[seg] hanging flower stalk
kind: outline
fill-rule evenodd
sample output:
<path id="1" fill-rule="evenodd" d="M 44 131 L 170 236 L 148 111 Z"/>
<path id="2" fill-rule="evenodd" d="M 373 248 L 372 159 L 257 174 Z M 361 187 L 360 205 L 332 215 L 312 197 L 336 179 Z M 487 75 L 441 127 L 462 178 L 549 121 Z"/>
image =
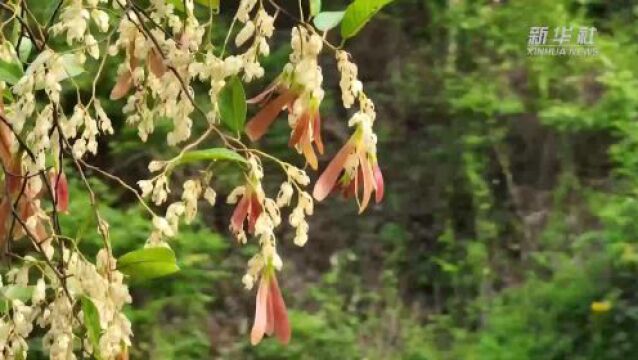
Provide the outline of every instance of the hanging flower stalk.
<path id="1" fill-rule="evenodd" d="M 317 181 L 313 191 L 314 198 L 318 201 L 323 201 L 332 191 L 339 191 L 346 197 L 356 197 L 360 213 L 364 211 L 368 205 L 374 191 L 377 204 L 382 201 L 384 194 L 384 182 L 377 156 L 377 138 L 373 130 L 373 125 L 376 118 L 376 114 L 373 102 L 364 94 L 362 84 L 357 78 L 357 66 L 349 60 L 349 56 L 345 51 L 339 50 L 336 54 L 337 64 L 341 74 L 340 85 L 344 107 L 350 108 L 358 98 L 360 109 L 350 119 L 348 125 L 355 129 L 352 136 L 330 162 Z"/>
<path id="2" fill-rule="evenodd" d="M 283 72 L 276 81 L 260 94 L 253 98 L 251 102 L 264 102 L 263 108 L 247 123 L 246 132 L 249 138 L 253 141 L 260 139 L 266 132 L 282 110 L 286 109 L 288 113 L 288 120 L 291 130 L 289 146 L 303 154 L 308 164 L 315 170 L 319 167 L 315 149 L 322 155 L 324 148 L 321 136 L 321 123 L 319 108 L 325 93 L 321 87 L 323 79 L 321 69 L 318 65 L 317 58 L 322 49 L 322 40 L 320 36 L 310 33 L 305 28 L 293 28 L 291 44 L 293 51 L 290 57 L 290 61 L 285 67 Z M 271 96 L 277 96 L 273 99 L 269 100 Z"/>

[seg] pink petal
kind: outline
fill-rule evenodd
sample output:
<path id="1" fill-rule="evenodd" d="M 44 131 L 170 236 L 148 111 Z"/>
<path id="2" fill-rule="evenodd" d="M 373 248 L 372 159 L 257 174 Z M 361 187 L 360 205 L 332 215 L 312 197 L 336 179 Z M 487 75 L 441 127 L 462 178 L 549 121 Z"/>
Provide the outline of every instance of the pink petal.
<path id="1" fill-rule="evenodd" d="M 269 291 L 267 281 L 262 274 L 262 276 L 256 298 L 256 306 L 254 323 L 251 332 L 251 345 L 257 345 L 261 340 L 265 332 L 267 324 L 267 304 L 269 295 Z"/>
<path id="2" fill-rule="evenodd" d="M 273 274 L 270 284 L 270 295 L 272 298 L 275 322 L 274 327 L 275 334 L 280 342 L 285 345 L 289 343 L 291 336 L 291 330 L 287 312 L 286 306 L 275 276 Z"/>
<path id="3" fill-rule="evenodd" d="M 19 175 L 21 175 L 21 158 L 17 157 L 10 160 L 9 164 L 5 164 L 7 174 L 6 175 L 6 184 L 7 188 L 10 193 L 15 194 L 20 191 L 23 185 L 23 178 Z"/>
<path id="4" fill-rule="evenodd" d="M 363 198 L 360 207 L 359 213 L 363 212 L 367 206 L 370 200 L 372 193 L 374 189 L 374 176 L 372 172 L 371 165 L 366 156 L 365 152 L 361 151 L 360 150 L 359 155 L 359 164 L 362 170 L 363 176 L 363 183 L 364 187 L 363 194 Z"/>
<path id="5" fill-rule="evenodd" d="M 352 141 L 348 141 L 335 156 L 331 161 L 317 181 L 313 191 L 313 196 L 317 201 L 321 201 L 327 197 L 332 190 L 343 167 L 349 156 L 355 148 Z"/>
<path id="6" fill-rule="evenodd" d="M 0 159 L 5 166 L 11 162 L 12 156 L 11 149 L 10 151 L 11 145 L 12 131 L 4 122 L 0 121 Z"/>
<path id="7" fill-rule="evenodd" d="M 307 130 L 302 138 L 301 143 L 302 150 L 306 160 L 313 170 L 317 170 L 318 166 L 318 161 L 315 153 L 311 144 L 310 136 L 310 132 L 311 131 Z"/>
<path id="8" fill-rule="evenodd" d="M 17 211 L 21 219 L 24 220 L 28 219 L 33 213 L 32 207 L 30 206 L 30 202 L 25 199 L 23 199 L 19 202 Z"/>
<path id="9" fill-rule="evenodd" d="M 47 231 L 42 221 L 39 221 L 36 226 L 35 235 L 37 241 L 41 242 L 47 239 L 48 236 Z"/>
<path id="10" fill-rule="evenodd" d="M 49 172 L 49 177 L 51 185 L 55 192 L 56 210 L 60 212 L 65 212 L 68 210 L 69 198 L 68 181 L 63 171 L 58 174 L 56 174 L 53 170 Z"/>
<path id="11" fill-rule="evenodd" d="M 131 71 L 137 67 L 138 60 L 134 55 L 135 48 L 134 43 L 131 43 L 128 50 L 129 62 L 129 70 L 123 73 L 119 76 L 117 81 L 111 92 L 110 97 L 111 100 L 115 100 L 119 99 L 123 97 L 129 92 L 133 85 L 133 79 Z"/>
<path id="12" fill-rule="evenodd" d="M 25 221 L 36 213 L 37 209 L 33 201 L 29 200 L 23 199 L 18 206 L 20 207 L 19 212 L 21 221 Z M 38 221 L 35 226 L 35 231 L 30 234 L 34 237 L 36 241 L 44 241 L 48 236 L 46 229 L 42 221 Z"/>
<path id="13" fill-rule="evenodd" d="M 313 125 L 314 125 L 313 132 L 314 141 L 317 147 L 318 152 L 323 155 L 324 150 L 324 146 L 322 141 L 321 132 L 321 120 L 320 113 L 317 111 L 315 115 Z"/>
<path id="14" fill-rule="evenodd" d="M 278 115 L 286 105 L 296 97 L 296 96 L 292 91 L 287 91 L 280 95 L 269 103 L 252 118 L 246 125 L 245 131 L 251 141 L 255 141 L 261 138 Z"/>
<path id="15" fill-rule="evenodd" d="M 122 98 L 128 93 L 131 88 L 133 84 L 133 80 L 131 72 L 128 70 L 123 73 L 118 77 L 117 81 L 110 94 L 110 100 L 117 100 Z"/>
<path id="16" fill-rule="evenodd" d="M 304 113 L 298 120 L 292 133 L 288 145 L 291 147 L 298 145 L 302 136 L 307 132 L 308 128 L 309 117 L 307 113 Z"/>
<path id="17" fill-rule="evenodd" d="M 384 181 L 382 173 L 378 164 L 379 163 L 375 164 L 373 168 L 375 181 L 375 199 L 376 203 L 378 203 L 383 199 L 384 193 Z"/>
<path id="18" fill-rule="evenodd" d="M 160 78 L 163 76 L 167 69 L 161 57 L 154 47 L 149 53 L 148 58 L 148 63 L 150 71 L 158 78 Z"/>
<path id="19" fill-rule="evenodd" d="M 265 333 L 270 336 L 274 333 L 275 329 L 274 307 L 272 294 L 271 290 L 267 299 L 267 314 L 266 318 L 267 318 Z"/>
<path id="20" fill-rule="evenodd" d="M 252 195 L 250 200 L 250 204 L 248 212 L 248 216 L 249 230 L 250 233 L 254 233 L 255 225 L 257 220 L 263 209 L 259 201 L 255 195 Z"/>
<path id="21" fill-rule="evenodd" d="M 249 204 L 250 204 L 247 196 L 243 196 L 242 198 L 236 206 L 231 219 L 231 230 L 235 232 L 240 232 L 243 227 L 243 223 L 246 218 L 248 212 Z"/>
<path id="22" fill-rule="evenodd" d="M 356 194 L 356 188 L 357 178 L 355 178 L 350 180 L 347 184 L 345 183 L 340 183 L 339 187 L 340 186 L 342 190 L 342 197 L 346 199 Z"/>
<path id="23" fill-rule="evenodd" d="M 5 248 L 5 241 L 7 237 L 6 231 L 7 229 L 7 220 L 11 211 L 11 205 L 9 197 L 5 197 L 0 205 L 0 248 L 3 252 Z"/>

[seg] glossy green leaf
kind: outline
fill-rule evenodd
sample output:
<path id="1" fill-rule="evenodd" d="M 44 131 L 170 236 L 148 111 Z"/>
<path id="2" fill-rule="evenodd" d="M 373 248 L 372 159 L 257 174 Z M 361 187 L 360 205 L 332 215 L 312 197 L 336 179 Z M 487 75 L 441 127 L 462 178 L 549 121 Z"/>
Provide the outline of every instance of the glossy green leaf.
<path id="1" fill-rule="evenodd" d="M 322 4 L 321 0 L 309 0 L 310 14 L 311 16 L 315 16 L 320 13 Z"/>
<path id="2" fill-rule="evenodd" d="M 236 75 L 235 77 L 230 78 L 225 86 L 219 94 L 219 102 L 221 119 L 222 123 L 232 131 L 239 132 L 243 129 L 246 118 L 247 106 L 245 92 L 242 84 L 240 80 Z"/>
<path id="3" fill-rule="evenodd" d="M 13 84 L 17 83 L 24 73 L 20 64 L 16 62 L 10 62 L 0 59 L 0 81 L 5 81 L 6 83 Z"/>
<path id="4" fill-rule="evenodd" d="M 221 160 L 241 162 L 246 163 L 246 159 L 240 155 L 236 152 L 225 148 L 209 148 L 211 149 L 198 150 L 186 152 L 179 161 L 179 164 L 181 164 L 199 161 L 216 161 Z"/>
<path id="5" fill-rule="evenodd" d="M 341 35 L 344 40 L 357 34 L 370 19 L 383 7 L 394 0 L 355 0 L 350 4 L 346 10 L 341 23 Z"/>
<path id="6" fill-rule="evenodd" d="M 99 359 L 99 343 L 101 335 L 101 328 L 99 314 L 98 309 L 90 298 L 83 296 L 81 300 L 84 324 L 87 330 L 87 334 L 95 353 L 94 354 L 95 358 Z"/>
<path id="7" fill-rule="evenodd" d="M 50 0 L 46 1 L 38 0 L 28 0 L 26 1 L 28 8 L 35 18 L 40 24 L 47 24 L 50 22 L 53 15 L 56 9 L 60 4 L 64 0 Z M 58 17 L 60 13 L 58 10 Z"/>
<path id="8" fill-rule="evenodd" d="M 19 59 L 23 62 L 27 62 L 28 58 L 31 53 L 33 48 L 33 44 L 30 38 L 23 36 L 20 41 L 20 43 L 18 49 L 18 53 Z"/>
<path id="9" fill-rule="evenodd" d="M 331 29 L 337 26 L 341 22 L 345 12 L 343 11 L 325 11 L 327 12 L 322 12 L 316 15 L 313 21 L 316 28 L 321 31 L 326 31 Z"/>
<path id="10" fill-rule="evenodd" d="M 12 45 L 7 41 L 6 41 L 0 45 L 5 48 L 2 49 L 5 55 L 0 60 L 0 81 L 3 81 L 9 84 L 13 84 L 17 83 L 24 73 L 23 71 L 22 64 L 19 59 Z"/>
<path id="11" fill-rule="evenodd" d="M 118 270 L 135 280 L 147 280 L 172 274 L 179 271 L 174 252 L 170 249 L 165 247 L 151 247 L 129 252 L 118 259 L 117 264 Z"/>

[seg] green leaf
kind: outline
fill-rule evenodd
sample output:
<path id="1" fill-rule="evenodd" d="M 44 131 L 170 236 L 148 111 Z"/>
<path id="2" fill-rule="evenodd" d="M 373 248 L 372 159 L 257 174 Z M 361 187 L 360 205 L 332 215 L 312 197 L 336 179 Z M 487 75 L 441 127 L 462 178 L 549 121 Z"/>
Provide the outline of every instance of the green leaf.
<path id="1" fill-rule="evenodd" d="M 218 0 L 195 0 L 195 3 L 197 3 L 208 8 L 210 8 L 216 11 L 220 10 L 219 9 L 220 1 Z"/>
<path id="2" fill-rule="evenodd" d="M 0 59 L 0 81 L 4 81 L 10 84 L 16 84 L 23 75 L 23 71 L 21 65 L 17 62 L 10 62 Z"/>
<path id="3" fill-rule="evenodd" d="M 174 252 L 170 249 L 165 247 L 151 247 L 129 252 L 118 259 L 117 264 L 118 270 L 129 276 L 134 280 L 146 280 L 164 276 L 175 273 L 179 270 Z"/>
<path id="4" fill-rule="evenodd" d="M 26 302 L 30 300 L 32 296 L 34 290 L 33 286 L 28 286 L 8 285 L 0 288 L 0 314 L 5 314 L 11 307 L 11 300 L 19 300 L 23 302 Z"/>
<path id="5" fill-rule="evenodd" d="M 0 45 L 0 46 L 4 47 L 3 52 L 5 55 L 0 60 L 0 80 L 10 84 L 14 84 L 17 83 L 24 73 L 23 71 L 22 64 L 19 59 L 13 47 L 10 42 L 6 41 Z"/>
<path id="6" fill-rule="evenodd" d="M 74 77 L 84 72 L 84 68 L 77 58 L 74 54 L 65 54 L 60 57 L 64 71 L 58 72 L 56 79 L 59 82 L 69 78 Z M 41 57 L 42 54 L 37 56 L 27 69 L 26 72 L 28 74 L 32 72 L 32 68 L 39 66 L 45 61 L 45 58 Z M 35 87 L 35 90 L 39 90 L 43 88 L 43 84 L 39 84 L 41 85 Z"/>
<path id="7" fill-rule="evenodd" d="M 350 4 L 346 10 L 341 25 L 341 35 L 344 40 L 357 34 L 370 19 L 383 7 L 394 0 L 356 0 Z"/>
<path id="8" fill-rule="evenodd" d="M 15 354 L 15 360 L 25 360 L 24 353 L 24 352 L 21 347 L 19 351 L 18 349 L 16 356 Z"/>
<path id="9" fill-rule="evenodd" d="M 240 155 L 236 152 L 225 148 L 209 148 L 211 149 L 198 150 L 186 152 L 177 163 L 181 164 L 188 163 L 199 161 L 210 161 L 225 160 L 246 163 L 246 159 Z"/>
<path id="10" fill-rule="evenodd" d="M 237 76 L 233 76 L 221 91 L 219 95 L 219 102 L 221 119 L 222 123 L 226 125 L 231 131 L 239 132 L 243 129 L 246 118 L 247 106 L 245 92 L 242 84 L 240 80 Z"/>
<path id="11" fill-rule="evenodd" d="M 78 61 L 77 57 L 73 54 L 62 54 L 62 60 L 65 72 L 58 76 L 58 81 L 61 81 L 71 77 L 74 77 L 84 72 L 84 68 L 82 64 Z"/>
<path id="12" fill-rule="evenodd" d="M 5 89 L 3 92 L 2 97 L 6 100 L 13 102 L 14 100 L 13 94 L 12 93 L 10 89 Z"/>
<path id="13" fill-rule="evenodd" d="M 1 293 L 2 297 L 11 300 L 19 300 L 25 302 L 31 299 L 33 293 L 34 287 L 32 286 L 27 286 L 9 285 L 3 287 Z"/>
<path id="14" fill-rule="evenodd" d="M 27 3 L 28 8 L 39 23 L 43 25 L 50 22 L 55 10 L 59 4 L 63 0 L 51 0 L 47 1 L 35 0 L 28 0 Z M 60 13 L 58 11 L 58 16 Z"/>
<path id="15" fill-rule="evenodd" d="M 100 323 L 99 313 L 97 308 L 91 299 L 85 296 L 81 297 L 81 303 L 82 307 L 84 324 L 87 330 L 88 337 L 94 350 L 94 354 L 95 358 L 99 359 L 99 343 L 102 331 Z"/>
<path id="16" fill-rule="evenodd" d="M 309 0 L 310 2 L 310 12 L 311 16 L 315 16 L 320 13 L 322 4 L 321 0 Z"/>
<path id="17" fill-rule="evenodd" d="M 33 44 L 30 38 L 23 36 L 20 41 L 18 52 L 19 59 L 23 62 L 27 62 L 29 55 L 30 55 L 33 48 Z"/>
<path id="18" fill-rule="evenodd" d="M 327 12 L 322 12 L 316 15 L 313 21 L 316 28 L 321 31 L 326 31 L 338 26 L 344 16 L 345 11 L 325 11 Z"/>
<path id="19" fill-rule="evenodd" d="M 173 7 L 177 10 L 183 12 L 184 10 L 183 0 L 167 0 L 166 2 L 169 4 L 173 5 Z"/>

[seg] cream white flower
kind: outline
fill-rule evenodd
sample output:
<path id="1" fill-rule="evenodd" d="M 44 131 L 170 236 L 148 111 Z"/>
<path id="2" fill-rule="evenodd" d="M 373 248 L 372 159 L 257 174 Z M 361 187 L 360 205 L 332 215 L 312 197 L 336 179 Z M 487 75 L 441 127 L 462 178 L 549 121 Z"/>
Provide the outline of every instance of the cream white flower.
<path id="1" fill-rule="evenodd" d="M 255 26 L 253 22 L 251 21 L 247 21 L 244 26 L 237 35 L 235 39 L 235 45 L 238 47 L 242 46 L 244 43 L 252 37 L 255 31 Z"/>
<path id="2" fill-rule="evenodd" d="M 210 205 L 211 206 L 215 206 L 216 200 L 216 193 L 214 189 L 210 187 L 207 187 L 204 192 L 204 198 Z"/>

